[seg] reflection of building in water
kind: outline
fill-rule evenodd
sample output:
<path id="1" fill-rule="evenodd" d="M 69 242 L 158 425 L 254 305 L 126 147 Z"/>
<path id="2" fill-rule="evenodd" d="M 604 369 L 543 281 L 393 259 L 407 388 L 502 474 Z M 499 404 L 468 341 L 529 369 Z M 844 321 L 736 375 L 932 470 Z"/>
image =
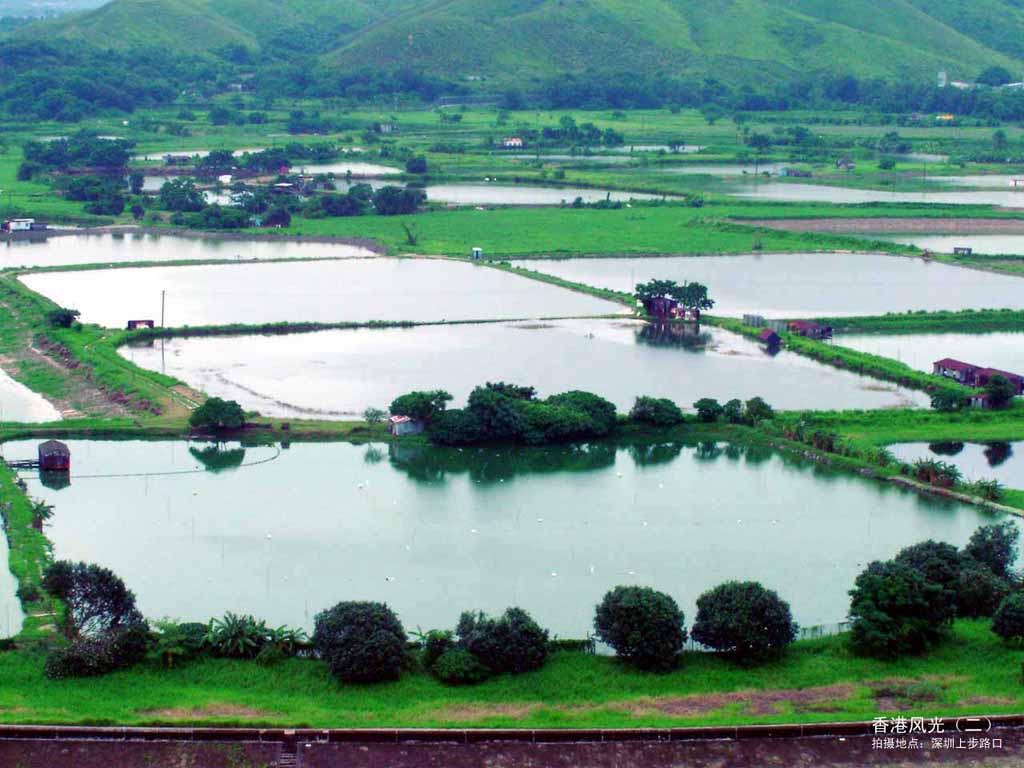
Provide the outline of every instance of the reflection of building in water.
<path id="1" fill-rule="evenodd" d="M 689 349 L 702 349 L 708 344 L 711 338 L 710 333 L 702 332 L 698 323 L 646 323 L 636 333 L 637 342 L 654 346 L 671 346 Z"/>
<path id="2" fill-rule="evenodd" d="M 58 491 L 70 486 L 71 482 L 70 473 L 66 471 L 45 471 L 40 468 L 39 473 L 40 483 L 47 488 Z"/>

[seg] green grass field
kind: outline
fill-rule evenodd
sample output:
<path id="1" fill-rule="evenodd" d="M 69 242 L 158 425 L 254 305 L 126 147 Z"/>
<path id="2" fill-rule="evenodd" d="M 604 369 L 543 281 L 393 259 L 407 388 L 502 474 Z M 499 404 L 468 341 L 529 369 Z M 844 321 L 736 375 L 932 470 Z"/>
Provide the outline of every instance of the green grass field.
<path id="1" fill-rule="evenodd" d="M 266 668 L 246 661 L 203 659 L 168 670 L 154 662 L 99 678 L 55 682 L 42 677 L 43 656 L 29 651 L 0 653 L 0 722 L 8 723 L 285 725 L 289 727 L 645 727 L 808 721 L 869 720 L 880 715 L 989 714 L 1020 711 L 1024 698 L 1019 675 L 1024 651 L 1000 642 L 984 621 L 960 621 L 948 640 L 926 655 L 888 662 L 852 656 L 842 636 L 796 643 L 783 657 L 760 666 L 745 667 L 711 654 L 686 653 L 678 670 L 661 676 L 627 669 L 614 659 L 577 652 L 556 652 L 542 670 L 517 676 L 498 677 L 475 687 L 445 687 L 420 671 L 407 672 L 400 681 L 369 686 L 340 684 L 331 680 L 322 661 L 293 659 Z"/>

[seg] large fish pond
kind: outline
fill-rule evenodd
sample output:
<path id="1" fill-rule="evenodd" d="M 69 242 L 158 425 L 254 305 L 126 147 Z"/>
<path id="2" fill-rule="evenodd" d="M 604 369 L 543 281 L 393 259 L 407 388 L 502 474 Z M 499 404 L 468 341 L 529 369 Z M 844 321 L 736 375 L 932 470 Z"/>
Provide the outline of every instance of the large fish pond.
<path id="1" fill-rule="evenodd" d="M 657 278 L 705 283 L 716 302 L 714 313 L 732 316 L 753 312 L 768 317 L 848 316 L 882 314 L 890 311 L 995 308 L 1024 308 L 1024 282 L 1020 278 L 903 257 L 858 253 L 783 253 L 718 256 L 623 258 L 531 259 L 515 261 L 515 265 L 596 287 L 631 292 L 637 283 Z"/>
<path id="2" fill-rule="evenodd" d="M 30 423 L 60 420 L 61 416 L 60 412 L 48 401 L 40 395 L 12 378 L 5 372 L 0 369 L 0 422 L 17 422 Z"/>
<path id="3" fill-rule="evenodd" d="M 182 338 L 123 347 L 120 353 L 140 366 L 172 375 L 209 394 L 237 400 L 245 407 L 270 416 L 350 418 L 368 407 L 386 408 L 393 398 L 408 391 L 441 388 L 453 393 L 456 405 L 462 405 L 472 388 L 486 381 L 511 381 L 535 385 L 542 396 L 575 389 L 590 389 L 613 401 L 622 413 L 629 410 L 638 394 L 671 398 L 685 408 L 701 397 L 712 396 L 722 400 L 761 396 L 779 409 L 880 408 L 929 404 L 925 395 L 824 365 L 784 350 L 772 356 L 760 345 L 735 334 L 707 327 L 660 326 L 624 320 L 573 320 L 329 331 L 281 336 L 204 337 Z"/>
<path id="4" fill-rule="evenodd" d="M 340 599 L 386 600 L 410 629 L 452 626 L 463 609 L 498 611 L 517 603 L 560 636 L 580 637 L 590 630 L 594 604 L 616 584 L 648 584 L 673 594 L 692 620 L 697 595 L 729 579 L 759 579 L 790 601 L 797 621 L 809 626 L 844 619 L 853 578 L 870 560 L 891 557 L 902 547 L 929 537 L 961 546 L 977 526 L 997 519 L 974 508 L 785 459 L 768 451 L 709 443 L 618 446 L 608 443 L 538 449 L 449 450 L 397 445 L 299 444 L 278 448 L 160 442 L 69 441 L 74 469 L 69 486 L 56 490 L 26 472 L 30 493 L 56 506 L 47 530 L 57 557 L 101 563 L 121 575 L 135 592 L 146 616 L 202 621 L 230 610 L 309 628 L 316 612 Z M 4 444 L 8 459 L 34 455 L 35 441 Z"/>
<path id="5" fill-rule="evenodd" d="M 615 314 L 624 310 L 621 305 L 483 266 L 447 260 L 377 258 L 348 260 L 132 268 L 76 272 L 37 273 L 25 275 L 22 282 L 62 305 L 78 308 L 83 321 L 121 328 L 129 318 L 160 318 L 161 292 L 166 292 L 166 321 L 167 326 L 296 321 L 431 321 Z"/>
<path id="6" fill-rule="evenodd" d="M 0 268 L 19 267 L 39 267 L 139 262 L 231 260 L 244 261 L 276 259 L 333 259 L 376 256 L 375 252 L 363 247 L 341 243 L 287 242 L 254 239 L 250 240 L 210 237 L 188 237 L 131 232 L 118 233 L 59 235 L 40 240 L 11 240 L 0 243 Z"/>

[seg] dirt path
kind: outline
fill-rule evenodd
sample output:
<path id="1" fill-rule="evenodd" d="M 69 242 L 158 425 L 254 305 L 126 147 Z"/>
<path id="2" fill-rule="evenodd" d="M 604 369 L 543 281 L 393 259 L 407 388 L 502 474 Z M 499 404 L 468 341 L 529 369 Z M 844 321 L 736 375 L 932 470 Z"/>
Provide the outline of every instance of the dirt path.
<path id="1" fill-rule="evenodd" d="M 1024 219 L 937 218 L 925 217 L 868 217 L 861 218 L 779 219 L 746 220 L 736 219 L 732 223 L 787 231 L 860 234 L 895 233 L 951 234 L 1024 234 Z"/>

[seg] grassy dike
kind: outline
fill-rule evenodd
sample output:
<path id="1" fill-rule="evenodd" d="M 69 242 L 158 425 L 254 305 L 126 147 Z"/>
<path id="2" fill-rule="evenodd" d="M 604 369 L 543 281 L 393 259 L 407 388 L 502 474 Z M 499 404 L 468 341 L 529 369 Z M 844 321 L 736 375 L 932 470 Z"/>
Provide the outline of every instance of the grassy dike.
<path id="1" fill-rule="evenodd" d="M 892 313 L 876 316 L 829 318 L 820 318 L 816 321 L 832 326 L 838 334 L 894 334 L 937 333 L 984 333 L 1002 331 L 1015 331 L 1024 332 L 1024 311 L 1007 309 L 976 310 Z"/>

